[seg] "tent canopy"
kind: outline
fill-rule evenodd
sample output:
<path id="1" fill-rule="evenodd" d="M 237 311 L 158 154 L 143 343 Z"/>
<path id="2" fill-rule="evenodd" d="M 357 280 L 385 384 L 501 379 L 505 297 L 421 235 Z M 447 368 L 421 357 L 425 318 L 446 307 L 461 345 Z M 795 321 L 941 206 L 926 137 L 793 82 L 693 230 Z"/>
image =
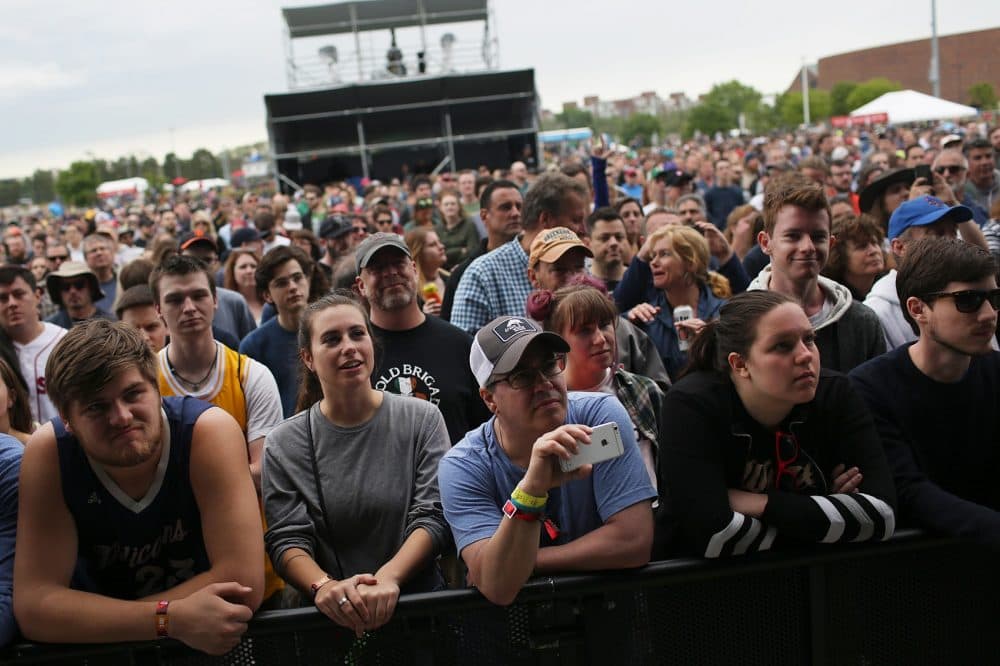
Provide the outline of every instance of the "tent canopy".
<path id="1" fill-rule="evenodd" d="M 886 112 L 890 123 L 902 123 L 961 118 L 978 115 L 977 108 L 952 102 L 912 90 L 901 90 L 887 93 L 851 112 L 850 116 L 860 116 Z"/>

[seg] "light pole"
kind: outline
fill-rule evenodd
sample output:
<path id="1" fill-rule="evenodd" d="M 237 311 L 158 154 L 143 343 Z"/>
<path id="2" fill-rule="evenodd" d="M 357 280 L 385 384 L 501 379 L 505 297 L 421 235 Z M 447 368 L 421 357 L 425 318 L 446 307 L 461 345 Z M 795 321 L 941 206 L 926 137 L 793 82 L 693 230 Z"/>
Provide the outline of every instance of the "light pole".
<path id="1" fill-rule="evenodd" d="M 931 0 L 931 25 L 932 29 L 931 46 L 931 57 L 929 75 L 929 81 L 932 86 L 933 95 L 936 97 L 941 97 L 940 80 L 940 73 L 939 52 L 936 21 L 936 0 Z"/>

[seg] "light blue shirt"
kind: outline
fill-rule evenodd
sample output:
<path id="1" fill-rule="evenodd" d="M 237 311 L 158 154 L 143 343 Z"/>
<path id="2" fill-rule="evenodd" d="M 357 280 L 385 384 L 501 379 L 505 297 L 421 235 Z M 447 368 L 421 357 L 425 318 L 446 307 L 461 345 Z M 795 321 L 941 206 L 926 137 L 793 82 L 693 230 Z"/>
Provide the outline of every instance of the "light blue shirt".
<path id="1" fill-rule="evenodd" d="M 520 243 L 520 238 L 515 238 L 502 246 L 473 260 L 464 273 L 455 294 L 450 323 L 474 336 L 480 328 L 497 317 L 509 315 L 526 316 L 526 301 L 532 289 L 527 276 L 528 256 Z"/>

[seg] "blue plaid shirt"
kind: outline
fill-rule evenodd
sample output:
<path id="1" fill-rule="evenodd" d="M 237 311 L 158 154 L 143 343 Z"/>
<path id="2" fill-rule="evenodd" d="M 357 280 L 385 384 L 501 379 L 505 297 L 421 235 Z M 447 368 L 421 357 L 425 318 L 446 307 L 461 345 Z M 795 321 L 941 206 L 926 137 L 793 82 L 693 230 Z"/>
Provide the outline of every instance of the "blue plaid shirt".
<path id="1" fill-rule="evenodd" d="M 502 246 L 475 259 L 468 267 L 462 277 L 455 294 L 450 323 L 474 336 L 480 328 L 495 318 L 504 315 L 525 316 L 526 300 L 532 289 L 527 276 L 528 256 L 520 243 L 520 238 L 515 238 Z"/>

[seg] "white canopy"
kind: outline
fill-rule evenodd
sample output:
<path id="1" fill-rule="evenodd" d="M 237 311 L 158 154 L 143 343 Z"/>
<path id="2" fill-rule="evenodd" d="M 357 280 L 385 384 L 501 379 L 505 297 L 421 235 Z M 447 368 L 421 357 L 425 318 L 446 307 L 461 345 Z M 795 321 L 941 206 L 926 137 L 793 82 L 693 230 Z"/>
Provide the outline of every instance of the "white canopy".
<path id="1" fill-rule="evenodd" d="M 886 112 L 889 123 L 900 123 L 963 118 L 977 115 L 977 108 L 952 102 L 912 90 L 901 90 L 887 93 L 851 112 L 850 116 L 862 116 Z"/>

